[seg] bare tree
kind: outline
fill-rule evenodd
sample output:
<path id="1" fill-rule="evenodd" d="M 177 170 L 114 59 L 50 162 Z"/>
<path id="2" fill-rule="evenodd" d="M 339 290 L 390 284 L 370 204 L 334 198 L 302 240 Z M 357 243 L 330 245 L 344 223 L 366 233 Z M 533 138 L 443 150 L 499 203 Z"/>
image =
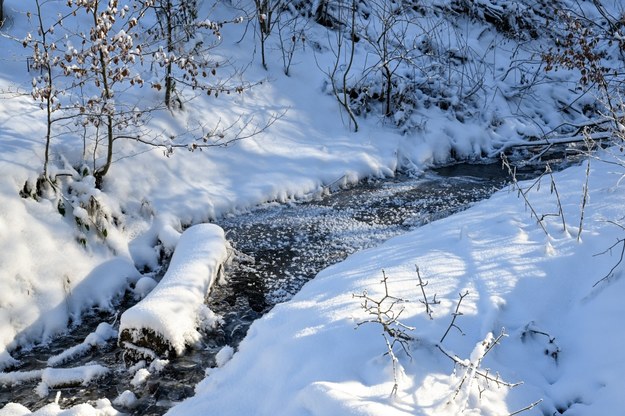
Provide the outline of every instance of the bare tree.
<path id="1" fill-rule="evenodd" d="M 190 39 L 194 37 L 196 29 L 195 22 L 197 18 L 197 0 L 184 1 L 168 0 L 155 0 L 157 1 L 145 2 L 156 13 L 156 25 L 152 28 L 148 29 L 148 33 L 153 36 L 156 42 L 163 41 L 166 46 L 160 50 L 163 56 L 162 63 L 165 69 L 164 79 L 165 103 L 170 109 L 174 104 L 174 96 L 176 93 L 176 85 L 174 71 L 174 67 L 180 54 Z M 181 106 L 181 102 L 178 98 L 177 103 Z"/>
<path id="2" fill-rule="evenodd" d="M 359 128 L 358 122 L 352 108 L 352 101 L 348 85 L 351 71 L 354 63 L 356 36 L 356 22 L 357 4 L 356 0 L 352 0 L 350 5 L 346 5 L 340 2 L 338 11 L 340 18 L 346 13 L 345 20 L 349 21 L 348 33 L 345 29 L 343 25 L 339 25 L 336 35 L 333 50 L 335 57 L 332 67 L 328 69 L 327 74 L 332 87 L 332 92 L 340 106 L 346 111 L 356 133 Z"/>
<path id="3" fill-rule="evenodd" d="M 221 93 L 242 92 L 253 85 L 226 81 L 207 83 L 199 79 L 216 73 L 208 69 L 209 61 L 203 58 L 194 59 L 195 54 L 205 58 L 205 51 L 196 47 L 190 51 L 178 45 L 192 40 L 196 30 L 207 30 L 218 37 L 220 29 L 225 22 L 196 21 L 193 8 L 186 9 L 190 16 L 183 20 L 189 24 L 182 24 L 176 8 L 175 25 L 168 26 L 166 16 L 164 27 L 172 30 L 157 38 L 146 36 L 142 22 L 146 14 L 155 9 L 154 2 L 135 3 L 135 7 L 120 6 L 117 0 L 68 0 L 66 12 L 55 17 L 44 9 L 46 2 L 35 0 L 35 14 L 29 14 L 34 20 L 34 31 L 18 41 L 31 50 L 28 69 L 35 74 L 31 95 L 46 114 L 47 126 L 45 145 L 43 175 L 44 182 L 51 182 L 49 170 L 52 139 L 61 132 L 83 137 L 83 159 L 92 158 L 90 171 L 96 179 L 96 186 L 100 187 L 114 160 L 115 142 L 120 139 L 131 140 L 153 146 L 164 147 L 168 153 L 176 147 L 185 147 L 191 150 L 214 146 L 221 146 L 261 132 L 276 120 L 280 115 L 270 115 L 263 125 L 257 125 L 253 119 L 238 119 L 233 125 L 208 127 L 201 125 L 187 133 L 187 140 L 171 145 L 172 137 L 164 137 L 146 128 L 152 113 L 164 109 L 166 105 L 140 99 L 144 85 L 142 67 L 163 68 L 167 104 L 172 104 L 174 92 L 181 107 L 183 101 L 178 98 L 176 83 L 217 96 Z M 163 0 L 160 4 L 166 7 L 174 7 L 173 0 Z M 155 82 L 149 86 L 158 90 L 162 89 L 162 84 Z M 241 22 L 240 17 L 229 22 Z"/>
<path id="4" fill-rule="evenodd" d="M 310 21 L 307 17 L 305 17 L 292 6 L 293 5 L 288 3 L 289 11 L 280 17 L 277 22 L 278 34 L 283 64 L 283 70 L 286 76 L 290 76 L 290 71 L 295 53 L 299 46 L 303 48 L 306 41 L 306 30 Z M 289 15 L 287 19 L 285 15 Z"/>
<path id="5" fill-rule="evenodd" d="M 381 0 L 372 0 L 369 4 L 370 12 L 374 18 L 369 20 L 363 31 L 365 34 L 364 38 L 371 46 L 376 56 L 376 61 L 372 67 L 373 70 L 381 72 L 384 83 L 383 97 L 384 101 L 384 115 L 388 117 L 393 114 L 393 88 L 396 81 L 396 73 L 403 63 L 410 61 L 412 52 L 415 48 L 407 35 L 408 30 L 412 23 L 410 19 L 410 6 L 402 2 L 392 2 Z"/>
<path id="6" fill-rule="evenodd" d="M 58 108 L 56 102 L 59 91 L 54 88 L 51 60 L 51 51 L 55 49 L 54 43 L 50 44 L 48 37 L 53 33 L 55 25 L 51 25 L 49 29 L 44 26 L 40 1 L 35 0 L 37 25 L 40 38 L 38 41 L 33 41 L 32 69 L 40 71 L 41 76 L 34 79 L 33 84 L 32 96 L 36 101 L 40 101 L 46 113 L 46 129 L 44 159 L 43 172 L 43 177 L 48 181 L 48 167 L 50 156 L 50 148 L 52 132 L 53 114 Z M 28 46 L 26 39 L 23 46 Z M 56 23 L 60 24 L 61 20 Z"/>
<path id="7" fill-rule="evenodd" d="M 268 69 L 266 58 L 266 43 L 275 25 L 285 1 L 283 0 L 254 0 L 254 3 L 256 11 L 256 16 L 258 23 L 259 34 L 261 50 L 261 59 L 263 68 L 266 70 Z"/>

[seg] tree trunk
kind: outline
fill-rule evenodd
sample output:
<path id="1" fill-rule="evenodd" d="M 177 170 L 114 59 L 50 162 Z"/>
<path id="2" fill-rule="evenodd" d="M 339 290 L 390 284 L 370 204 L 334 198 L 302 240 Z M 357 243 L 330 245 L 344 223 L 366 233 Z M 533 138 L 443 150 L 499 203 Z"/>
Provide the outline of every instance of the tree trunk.
<path id="1" fill-rule="evenodd" d="M 172 96 L 174 92 L 174 86 L 172 76 L 172 60 L 168 58 L 172 55 L 174 49 L 173 30 L 172 15 L 174 12 L 172 4 L 170 0 L 168 0 L 166 4 L 165 17 L 166 15 L 166 37 L 168 57 L 165 79 L 165 103 L 168 108 L 172 109 Z"/>
<path id="2" fill-rule="evenodd" d="M 96 180 L 96 188 L 101 189 L 104 176 L 106 175 L 112 163 L 113 157 L 113 152 L 114 134 L 113 127 L 114 119 L 112 114 L 109 112 L 105 115 L 106 121 L 107 133 L 107 154 L 105 163 L 93 173 Z M 102 95 L 105 101 L 105 102 L 111 99 L 113 95 L 109 84 L 108 63 L 103 51 L 101 49 L 98 55 L 100 67 L 100 74 L 102 85 Z M 98 23 L 98 4 L 96 1 L 96 5 L 92 11 L 94 27 L 97 27 Z"/>
<path id="3" fill-rule="evenodd" d="M 0 0 L 0 25 L 1 27 L 4 20 L 3 7 L 3 1 L 5 0 Z"/>

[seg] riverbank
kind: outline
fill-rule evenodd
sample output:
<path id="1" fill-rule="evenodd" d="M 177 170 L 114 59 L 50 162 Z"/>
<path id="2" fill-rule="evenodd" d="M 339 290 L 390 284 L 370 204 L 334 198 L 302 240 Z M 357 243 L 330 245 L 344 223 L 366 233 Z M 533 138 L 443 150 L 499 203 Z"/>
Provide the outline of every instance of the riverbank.
<path id="1" fill-rule="evenodd" d="M 345 414 L 364 415 L 505 415 L 529 407 L 541 414 L 573 412 L 580 415 L 610 414 L 623 406 L 620 352 L 625 346 L 625 338 L 616 329 L 625 308 L 620 300 L 623 291 L 622 264 L 618 265 L 624 230 L 606 219 L 624 217 L 625 196 L 617 183 L 622 174 L 603 161 L 591 161 L 590 193 L 579 240 L 582 190 L 586 179 L 586 165 L 573 167 L 554 175 L 564 217 L 544 216 L 545 233 L 514 190 L 503 190 L 468 210 L 392 239 L 381 246 L 354 254 L 345 261 L 323 271 L 289 302 L 279 305 L 254 324 L 230 361 L 207 371 L 207 378 L 196 387 L 196 396 L 173 408 L 168 415 L 204 414 L 311 415 Z M 538 215 L 557 213 L 557 196 L 550 192 L 549 178 L 544 178 L 542 184 L 526 194 Z M 391 329 L 404 332 L 410 339 L 392 349 L 397 359 L 395 371 L 385 342 L 383 325 L 371 321 L 396 319 Z M 382 304 L 392 312 L 381 317 L 364 309 L 362 294 L 369 296 L 368 306 L 384 299 L 383 275 L 387 277 L 388 294 L 395 297 Z M 385 332 L 389 342 L 402 340 Z M 520 184 L 527 190 L 530 182 Z"/>

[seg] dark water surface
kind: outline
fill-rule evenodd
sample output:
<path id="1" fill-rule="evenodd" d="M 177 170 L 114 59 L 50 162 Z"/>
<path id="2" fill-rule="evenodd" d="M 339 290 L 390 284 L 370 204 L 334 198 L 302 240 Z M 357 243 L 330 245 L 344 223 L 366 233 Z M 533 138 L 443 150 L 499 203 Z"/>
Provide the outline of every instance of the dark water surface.
<path id="1" fill-rule="evenodd" d="M 194 386 L 204 377 L 205 369 L 215 365 L 215 355 L 225 344 L 236 348 L 251 324 L 278 303 L 289 299 L 321 270 L 357 251 L 378 245 L 387 239 L 434 220 L 451 215 L 490 195 L 505 185 L 509 177 L 499 164 L 479 165 L 461 164 L 429 171 L 419 176 L 402 175 L 389 179 L 367 181 L 351 188 L 314 197 L 309 201 L 286 204 L 266 204 L 248 213 L 224 218 L 216 222 L 226 230 L 228 240 L 236 250 L 235 260 L 226 273 L 226 281 L 214 286 L 208 301 L 209 307 L 223 318 L 223 325 L 205 336 L 200 344 L 183 356 L 174 359 L 160 372 L 151 375 L 143 385 L 135 387 L 130 384 L 133 375 L 125 366 L 122 351 L 113 340 L 64 365 L 70 367 L 94 363 L 106 366 L 111 370 L 107 376 L 86 386 L 52 389 L 45 398 L 34 393 L 39 380 L 12 386 L 0 386 L 0 407 L 9 402 L 19 402 L 33 411 L 54 400 L 57 392 L 61 390 L 61 407 L 106 397 L 112 401 L 125 390 L 132 390 L 138 399 L 133 408 L 118 408 L 125 413 L 139 415 L 161 415 L 173 404 L 193 394 Z M 109 312 L 94 312 L 68 334 L 48 344 L 14 354 L 22 364 L 14 370 L 23 371 L 45 368 L 47 359 L 79 343 L 103 321 L 115 325 L 117 319 Z M 543 172 L 543 167 L 528 167 L 519 174 L 529 178 Z M 129 296 L 119 304 L 120 313 L 133 304 Z"/>

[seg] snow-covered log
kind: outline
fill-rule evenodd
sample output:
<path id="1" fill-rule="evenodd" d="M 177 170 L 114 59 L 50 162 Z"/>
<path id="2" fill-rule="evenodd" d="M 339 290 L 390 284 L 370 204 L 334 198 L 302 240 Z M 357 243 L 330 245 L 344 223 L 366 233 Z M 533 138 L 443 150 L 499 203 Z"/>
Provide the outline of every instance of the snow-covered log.
<path id="1" fill-rule="evenodd" d="M 161 281 L 144 299 L 124 313 L 121 318 L 119 344 L 130 350 L 141 351 L 148 349 L 154 351 L 158 356 L 178 355 L 184 352 L 185 348 L 199 340 L 200 334 L 198 330 L 206 296 L 221 271 L 228 254 L 228 246 L 223 229 L 213 224 L 201 224 L 189 228 L 181 235 L 168 269 Z"/>

